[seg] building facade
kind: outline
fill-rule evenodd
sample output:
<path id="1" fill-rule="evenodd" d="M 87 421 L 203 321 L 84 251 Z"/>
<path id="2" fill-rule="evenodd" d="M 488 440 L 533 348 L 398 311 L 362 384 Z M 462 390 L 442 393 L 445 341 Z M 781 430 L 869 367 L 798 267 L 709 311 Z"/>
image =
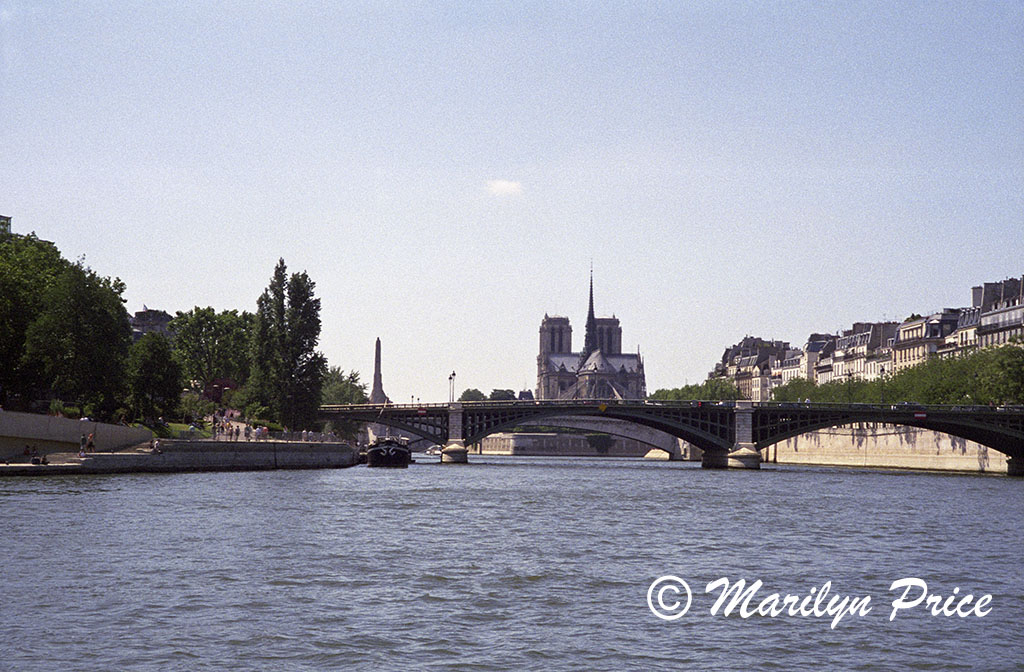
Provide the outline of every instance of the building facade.
<path id="1" fill-rule="evenodd" d="M 982 287 L 974 287 L 975 297 L 982 293 L 981 312 L 976 331 L 976 338 L 978 347 L 989 347 L 1024 341 L 1024 277 L 1007 279 L 999 283 L 987 283 Z"/>
<path id="2" fill-rule="evenodd" d="M 174 338 L 170 326 L 173 317 L 165 311 L 149 309 L 144 305 L 142 311 L 138 311 L 129 318 L 133 342 L 137 341 L 147 333 L 158 333 L 170 339 Z"/>
<path id="3" fill-rule="evenodd" d="M 893 344 L 893 368 L 894 372 L 921 364 L 937 354 L 945 345 L 946 340 L 955 330 L 960 320 L 960 309 L 948 309 L 923 317 L 914 317 L 905 321 L 898 326 Z"/>
<path id="4" fill-rule="evenodd" d="M 757 401 L 767 401 L 770 397 L 771 391 L 777 379 L 781 382 L 782 378 L 781 368 L 783 363 L 792 359 L 793 352 L 787 342 L 779 341 L 769 341 L 756 337 L 747 336 L 737 344 L 725 349 L 720 360 L 709 374 L 708 379 L 718 378 L 729 380 L 736 385 L 742 398 Z"/>
<path id="5" fill-rule="evenodd" d="M 539 354 L 537 359 L 538 369 L 536 398 L 541 400 L 560 399 L 642 399 L 647 397 L 643 360 L 640 354 L 623 353 L 620 321 L 615 317 L 596 318 L 594 311 L 593 280 L 591 276 L 588 314 L 583 349 L 577 353 L 572 350 L 572 328 L 568 317 L 545 315 L 540 326 Z"/>
<path id="6" fill-rule="evenodd" d="M 890 344 L 896 336 L 897 322 L 880 322 L 878 323 L 854 323 L 851 329 L 844 331 L 842 335 L 837 337 L 832 360 L 832 381 L 858 380 L 872 380 L 880 376 L 886 368 L 886 364 L 891 357 Z"/>

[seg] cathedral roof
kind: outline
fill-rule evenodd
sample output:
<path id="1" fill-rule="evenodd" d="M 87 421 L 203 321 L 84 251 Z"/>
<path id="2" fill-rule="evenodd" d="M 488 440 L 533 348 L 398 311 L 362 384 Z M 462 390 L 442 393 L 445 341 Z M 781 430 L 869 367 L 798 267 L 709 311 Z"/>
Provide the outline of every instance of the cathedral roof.
<path id="1" fill-rule="evenodd" d="M 590 353 L 590 354 L 580 369 L 582 371 L 595 371 L 605 373 L 614 373 L 618 371 L 608 360 L 601 350 L 597 349 Z"/>
<path id="2" fill-rule="evenodd" d="M 607 355 L 596 349 L 584 362 L 582 368 L 578 368 L 582 353 L 548 354 L 548 364 L 554 371 L 564 367 L 567 372 L 575 373 L 582 370 L 600 371 L 610 373 L 616 373 L 624 369 L 629 373 L 634 373 L 643 368 L 639 354 L 625 354 Z"/>

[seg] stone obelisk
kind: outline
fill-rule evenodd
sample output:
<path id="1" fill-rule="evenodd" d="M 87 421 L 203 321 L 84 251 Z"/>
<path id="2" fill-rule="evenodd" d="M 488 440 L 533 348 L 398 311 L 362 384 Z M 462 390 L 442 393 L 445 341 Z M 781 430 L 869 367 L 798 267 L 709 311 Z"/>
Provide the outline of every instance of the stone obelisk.
<path id="1" fill-rule="evenodd" d="M 382 383 L 381 362 L 381 342 L 379 336 L 376 340 L 373 384 L 369 400 L 373 404 L 388 404 L 389 400 L 383 389 Z M 366 426 L 368 438 L 371 442 L 377 438 L 388 435 L 388 428 L 384 425 L 377 423 L 371 423 Z"/>
<path id="2" fill-rule="evenodd" d="M 381 362 L 381 342 L 379 336 L 376 340 L 375 351 L 375 357 L 373 383 L 369 401 L 370 403 L 379 404 L 388 403 L 388 398 L 383 389 L 382 383 Z"/>

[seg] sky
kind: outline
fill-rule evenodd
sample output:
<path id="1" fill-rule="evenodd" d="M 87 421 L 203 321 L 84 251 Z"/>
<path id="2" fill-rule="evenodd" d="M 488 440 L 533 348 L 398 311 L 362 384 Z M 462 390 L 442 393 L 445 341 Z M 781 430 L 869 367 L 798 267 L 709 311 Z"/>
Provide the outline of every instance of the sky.
<path id="1" fill-rule="evenodd" d="M 320 348 L 330 363 L 372 380 L 374 340 L 382 340 L 384 388 L 393 401 L 447 402 L 451 371 L 461 389 L 535 388 L 540 319 L 547 313 L 571 318 L 576 350 L 582 346 L 591 266 L 596 313 L 621 318 L 623 350 L 642 352 L 649 391 L 702 381 L 726 348 L 748 334 L 802 345 L 811 332 L 837 332 L 857 321 L 891 320 L 971 303 L 971 286 L 1024 274 L 1024 2 L 1000 2 L 230 2 L 212 3 L 0 0 L 0 214 L 11 216 L 14 231 L 54 241 L 65 256 L 125 282 L 126 308 L 253 310 L 280 257 L 292 272 L 307 271 L 323 304 Z"/>

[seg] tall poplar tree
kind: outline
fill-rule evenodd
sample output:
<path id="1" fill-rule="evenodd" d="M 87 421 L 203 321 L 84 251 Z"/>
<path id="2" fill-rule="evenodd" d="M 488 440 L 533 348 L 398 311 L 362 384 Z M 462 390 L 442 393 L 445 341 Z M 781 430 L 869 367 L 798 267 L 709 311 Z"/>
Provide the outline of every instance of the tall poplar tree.
<path id="1" fill-rule="evenodd" d="M 319 299 L 314 297 L 315 284 L 305 272 L 288 275 L 284 259 L 279 259 L 270 284 L 259 298 L 253 332 L 251 389 L 257 401 L 268 408 L 273 419 L 292 429 L 309 428 L 316 420 L 324 378 L 327 369 L 326 358 L 316 350 L 321 328 Z"/>

